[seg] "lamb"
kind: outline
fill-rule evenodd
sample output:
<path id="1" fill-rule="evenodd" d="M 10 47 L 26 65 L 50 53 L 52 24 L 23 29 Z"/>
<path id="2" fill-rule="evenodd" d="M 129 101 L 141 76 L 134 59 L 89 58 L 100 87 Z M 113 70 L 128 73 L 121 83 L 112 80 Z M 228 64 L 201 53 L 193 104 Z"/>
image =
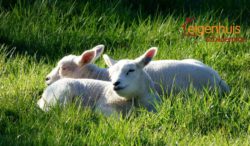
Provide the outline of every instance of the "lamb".
<path id="1" fill-rule="evenodd" d="M 229 92 L 230 90 L 228 86 L 220 77 L 217 72 L 208 66 L 197 60 L 193 59 L 185 59 L 183 60 L 166 60 L 152 61 L 145 67 L 145 71 L 146 71 L 155 83 L 155 88 L 159 95 L 168 94 L 173 93 L 173 94 L 177 93 L 181 91 L 187 91 L 191 86 L 198 91 L 202 90 L 206 87 L 211 90 L 215 90 L 219 87 L 219 93 L 223 94 Z M 106 63 L 110 68 L 114 65 L 119 62 L 114 60 L 105 54 L 103 57 Z"/>
<path id="2" fill-rule="evenodd" d="M 49 85 L 58 80 L 62 78 L 84 78 L 95 79 L 104 80 L 108 81 L 109 79 L 107 69 L 98 67 L 94 64 L 92 64 L 96 59 L 100 57 L 100 56 L 103 52 L 104 48 L 104 45 L 98 45 L 91 49 L 92 50 L 87 50 L 84 52 L 79 56 L 73 55 L 69 55 L 64 57 L 59 61 L 57 65 L 46 77 L 46 84 Z"/>
<path id="3" fill-rule="evenodd" d="M 114 113 L 120 113 L 124 114 L 128 113 L 129 109 L 131 109 L 132 104 L 132 100 L 129 100 L 116 94 L 113 90 L 113 86 L 110 82 L 98 80 L 88 79 L 80 79 L 64 78 L 55 82 L 47 87 L 44 91 L 41 98 L 37 101 L 38 106 L 44 111 L 49 111 L 53 107 L 58 104 L 60 106 L 64 106 L 73 101 L 78 97 L 80 98 L 78 103 L 83 107 L 89 107 L 94 110 L 102 112 L 104 115 L 108 116 Z"/>
<path id="4" fill-rule="evenodd" d="M 153 48 L 148 51 L 142 56 L 134 60 L 122 60 L 118 62 L 114 66 L 110 67 L 108 71 L 111 77 L 111 82 L 89 79 L 80 79 L 64 78 L 57 81 L 46 88 L 42 96 L 38 101 L 38 105 L 42 110 L 47 111 L 58 103 L 63 106 L 75 99 L 77 97 L 81 98 L 80 102 L 82 106 L 89 106 L 95 110 L 98 110 L 108 116 L 116 112 L 121 113 L 128 113 L 129 109 L 131 109 L 133 103 L 137 107 L 141 106 L 146 108 L 149 111 L 155 111 L 155 103 L 159 102 L 160 100 L 154 88 L 154 84 L 150 77 L 143 69 L 150 61 L 156 53 L 157 49 Z"/>

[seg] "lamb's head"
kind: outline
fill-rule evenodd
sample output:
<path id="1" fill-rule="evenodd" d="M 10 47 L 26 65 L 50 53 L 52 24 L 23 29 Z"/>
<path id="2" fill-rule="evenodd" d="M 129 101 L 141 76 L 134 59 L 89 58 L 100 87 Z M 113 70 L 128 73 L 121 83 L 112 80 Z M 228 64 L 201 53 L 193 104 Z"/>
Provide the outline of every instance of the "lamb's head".
<path id="1" fill-rule="evenodd" d="M 64 57 L 59 61 L 57 65 L 46 77 L 46 84 L 49 85 L 58 80 L 62 78 L 85 78 L 83 77 L 84 73 L 84 67 L 88 64 L 93 63 L 96 59 L 100 57 L 100 56 L 103 52 L 104 48 L 104 45 L 99 45 L 89 50 L 83 52 L 82 55 L 78 56 L 74 55 L 69 55 Z"/>
<path id="2" fill-rule="evenodd" d="M 150 48 L 145 54 L 138 58 L 134 60 L 125 60 L 115 61 L 110 58 L 106 55 L 103 56 L 106 63 L 109 67 L 108 71 L 110 76 L 111 81 L 113 85 L 113 89 L 117 92 L 118 95 L 128 98 L 131 98 L 139 96 L 146 93 L 143 92 L 148 92 L 144 90 L 147 89 L 152 86 L 152 81 L 148 75 L 143 69 L 152 59 L 155 55 L 157 51 L 157 48 Z"/>

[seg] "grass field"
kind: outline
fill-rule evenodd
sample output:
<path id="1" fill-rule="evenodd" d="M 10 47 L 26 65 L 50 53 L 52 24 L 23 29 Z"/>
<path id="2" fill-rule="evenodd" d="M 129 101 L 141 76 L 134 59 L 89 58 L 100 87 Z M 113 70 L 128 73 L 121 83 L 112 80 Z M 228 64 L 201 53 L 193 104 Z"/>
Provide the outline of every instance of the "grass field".
<path id="1" fill-rule="evenodd" d="M 0 145 L 141 145 L 250 145 L 250 29 L 250 17 L 249 4 L 246 0 L 238 1 L 230 0 L 226 2 L 218 0 L 205 5 L 206 0 L 201 0 L 197 3 L 193 0 L 189 1 L 191 6 L 184 0 L 170 1 L 159 0 L 161 5 L 157 6 L 153 1 L 103 1 L 99 0 L 89 1 L 54 1 L 48 0 L 38 1 L 10 1 L 0 0 L 0 130 Z M 156 59 L 175 59 L 194 58 L 202 61 L 218 71 L 221 76 L 229 85 L 232 93 L 223 97 L 213 94 L 205 93 L 201 95 L 194 93 L 187 95 L 180 94 L 173 97 L 161 97 L 165 100 L 156 113 L 151 113 L 141 109 L 134 111 L 131 116 L 126 118 L 106 117 L 98 113 L 94 113 L 89 109 L 80 109 L 72 104 L 63 109 L 57 108 L 47 113 L 43 112 L 35 106 L 46 86 L 44 79 L 60 58 L 68 54 L 80 54 L 84 51 L 98 44 L 105 44 L 105 53 L 117 59 L 137 57 L 150 47 L 155 46 L 160 47 Z M 248 41 L 227 43 L 217 42 L 206 42 L 204 37 L 186 37 L 182 35 L 183 31 L 181 27 L 187 17 L 195 17 L 195 25 L 211 25 L 220 23 L 227 26 L 233 25 L 241 25 L 241 34 L 225 35 L 229 37 L 244 37 Z M 96 63 L 101 67 L 105 67 L 103 59 L 99 59 Z"/>

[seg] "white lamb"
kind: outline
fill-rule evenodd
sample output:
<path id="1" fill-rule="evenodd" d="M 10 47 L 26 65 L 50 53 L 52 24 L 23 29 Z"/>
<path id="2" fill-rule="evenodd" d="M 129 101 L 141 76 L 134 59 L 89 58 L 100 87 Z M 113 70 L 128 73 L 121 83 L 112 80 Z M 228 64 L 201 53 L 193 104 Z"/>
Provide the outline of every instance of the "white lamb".
<path id="1" fill-rule="evenodd" d="M 69 55 L 64 57 L 60 60 L 55 68 L 47 75 L 46 80 L 46 84 L 49 85 L 58 80 L 62 78 L 86 78 L 104 80 L 108 81 L 109 79 L 107 69 L 98 67 L 94 64 L 92 64 L 96 59 L 100 57 L 100 56 L 103 52 L 104 48 L 104 45 L 98 45 L 92 49 L 84 52 L 79 56 L 73 55 Z"/>
<path id="2" fill-rule="evenodd" d="M 87 79 L 80 79 L 64 78 L 55 82 L 47 87 L 44 91 L 42 95 L 41 99 L 39 99 L 37 103 L 40 108 L 45 111 L 49 111 L 53 107 L 58 104 L 61 106 L 64 106 L 69 103 L 73 102 L 78 96 L 80 103 L 80 105 L 84 107 L 88 107 L 92 108 L 101 112 L 105 115 L 108 116 L 116 112 L 120 113 L 120 112 L 124 114 L 128 112 L 132 105 L 132 100 L 127 99 L 116 94 L 113 90 L 113 85 L 109 82 L 99 80 Z"/>
<path id="3" fill-rule="evenodd" d="M 159 98 L 154 88 L 154 84 L 151 79 L 143 69 L 150 61 L 155 54 L 157 49 L 151 49 L 142 56 L 134 60 L 122 60 L 120 61 L 109 69 L 110 75 L 113 83 L 104 81 L 89 79 L 73 79 L 67 78 L 61 79 L 52 84 L 46 88 L 43 94 L 41 99 L 39 99 L 38 104 L 42 110 L 47 111 L 52 107 L 59 103 L 59 105 L 65 105 L 70 102 L 76 97 L 80 97 L 81 105 L 85 106 L 89 106 L 104 113 L 105 115 L 109 115 L 115 112 L 121 113 L 127 113 L 131 107 L 133 100 L 136 107 L 140 106 L 144 107 L 149 111 L 155 111 L 155 102 L 159 102 Z"/>
<path id="4" fill-rule="evenodd" d="M 145 70 L 150 76 L 155 83 L 155 87 L 158 93 L 161 95 L 165 93 L 177 93 L 180 91 L 185 91 L 192 87 L 197 90 L 200 91 L 205 88 L 207 87 L 211 90 L 219 89 L 218 91 L 221 93 L 227 93 L 229 92 L 229 88 L 227 84 L 222 80 L 216 71 L 201 62 L 197 60 L 191 59 L 185 59 L 183 60 L 166 60 L 152 61 L 149 65 L 145 67 Z M 119 62 L 118 60 L 118 62 L 112 59 L 107 55 L 105 54 L 103 57 L 105 61 L 106 64 L 110 67 Z"/>

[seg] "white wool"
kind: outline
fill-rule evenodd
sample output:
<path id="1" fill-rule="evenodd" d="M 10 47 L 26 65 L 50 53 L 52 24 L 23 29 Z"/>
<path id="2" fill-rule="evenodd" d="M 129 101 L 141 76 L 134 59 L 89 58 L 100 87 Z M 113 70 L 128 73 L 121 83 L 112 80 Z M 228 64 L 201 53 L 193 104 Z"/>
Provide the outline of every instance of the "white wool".
<path id="1" fill-rule="evenodd" d="M 191 86 L 195 89 L 199 91 L 200 91 L 204 88 L 213 89 L 219 88 L 219 91 L 224 93 L 229 92 L 229 88 L 227 85 L 221 78 L 216 71 L 201 62 L 197 60 L 191 59 L 186 59 L 182 60 L 170 60 L 152 61 L 145 69 L 146 72 L 150 75 L 152 79 L 156 84 L 156 88 L 159 93 L 163 92 L 162 91 L 161 85 L 164 89 L 163 93 L 164 92 L 170 93 L 172 89 L 175 93 L 180 91 L 181 90 L 188 90 Z"/>
<path id="2" fill-rule="evenodd" d="M 80 104 L 84 107 L 88 106 L 103 113 L 108 116 L 109 115 L 116 112 L 120 113 L 127 113 L 131 107 L 132 104 L 131 101 L 124 97 L 119 96 L 113 90 L 113 85 L 109 82 L 90 79 L 75 79 L 65 78 L 57 81 L 45 89 L 41 98 L 37 103 L 40 108 L 45 111 L 49 111 L 51 107 L 53 107 L 57 104 L 64 106 L 69 103 L 73 101 L 76 97 L 80 97 Z"/>

